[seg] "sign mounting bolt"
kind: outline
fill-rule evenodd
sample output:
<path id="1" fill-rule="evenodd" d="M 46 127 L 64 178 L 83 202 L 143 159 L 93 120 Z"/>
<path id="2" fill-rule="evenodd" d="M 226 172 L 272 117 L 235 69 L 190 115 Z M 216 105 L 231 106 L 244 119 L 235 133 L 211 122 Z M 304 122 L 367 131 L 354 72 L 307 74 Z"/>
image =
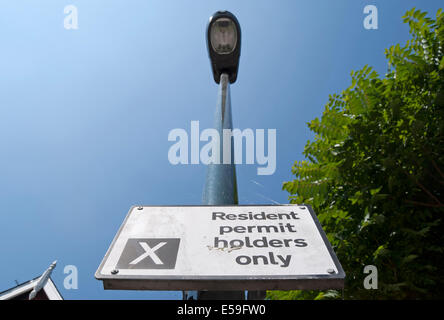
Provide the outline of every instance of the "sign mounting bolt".
<path id="1" fill-rule="evenodd" d="M 327 272 L 330 274 L 335 274 L 335 270 L 330 268 L 331 269 L 327 269 Z"/>
<path id="2" fill-rule="evenodd" d="M 118 274 L 119 270 L 115 269 L 111 271 L 111 274 L 116 275 L 114 274 Z"/>

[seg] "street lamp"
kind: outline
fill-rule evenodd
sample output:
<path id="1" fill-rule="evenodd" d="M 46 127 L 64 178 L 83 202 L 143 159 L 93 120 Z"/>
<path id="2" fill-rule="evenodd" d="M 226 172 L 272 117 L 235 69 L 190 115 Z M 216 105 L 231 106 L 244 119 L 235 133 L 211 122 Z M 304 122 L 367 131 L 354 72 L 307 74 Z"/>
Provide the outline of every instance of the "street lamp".
<path id="1" fill-rule="evenodd" d="M 236 82 L 240 55 L 241 34 L 239 22 L 233 14 L 227 11 L 217 11 L 209 20 L 207 27 L 207 48 L 208 50 L 215 82 L 219 84 L 219 89 L 216 108 L 214 129 L 216 129 L 220 137 L 224 137 L 224 130 L 232 130 L 232 122 L 230 88 L 230 83 Z M 206 179 L 202 200 L 202 204 L 211 206 L 238 205 L 238 198 L 233 146 L 231 144 L 230 163 L 213 163 L 208 165 Z M 189 291 L 184 293 L 184 299 L 206 300 L 210 299 L 217 300 L 245 300 L 245 291 Z M 223 144 L 220 144 L 219 155 L 223 158 L 224 151 Z"/>
<path id="2" fill-rule="evenodd" d="M 228 74 L 230 83 L 236 82 L 241 48 L 241 31 L 239 23 L 236 17 L 231 13 L 227 11 L 219 11 L 210 17 L 207 29 L 207 47 L 210 59 L 215 82 L 219 84 L 221 76 L 224 73 Z"/>

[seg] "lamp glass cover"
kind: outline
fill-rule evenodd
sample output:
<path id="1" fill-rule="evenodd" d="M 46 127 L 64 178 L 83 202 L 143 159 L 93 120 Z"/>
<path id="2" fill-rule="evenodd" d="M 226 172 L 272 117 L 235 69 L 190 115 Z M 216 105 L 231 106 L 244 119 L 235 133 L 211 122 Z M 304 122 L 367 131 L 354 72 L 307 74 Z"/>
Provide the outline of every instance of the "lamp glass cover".
<path id="1" fill-rule="evenodd" d="M 210 39 L 213 50 L 220 54 L 228 54 L 233 52 L 236 47 L 237 39 L 237 32 L 236 27 L 234 23 L 231 19 L 225 18 L 218 18 L 212 25 L 210 32 Z"/>

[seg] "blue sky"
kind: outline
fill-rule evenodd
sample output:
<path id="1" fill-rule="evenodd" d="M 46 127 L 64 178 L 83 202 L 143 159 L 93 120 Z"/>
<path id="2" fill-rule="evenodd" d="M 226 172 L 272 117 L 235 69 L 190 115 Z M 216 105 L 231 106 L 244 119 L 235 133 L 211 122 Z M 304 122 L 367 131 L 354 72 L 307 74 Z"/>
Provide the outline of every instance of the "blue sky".
<path id="1" fill-rule="evenodd" d="M 213 80 L 205 42 L 205 28 L 209 17 L 217 10 L 229 10 L 237 16 L 242 28 L 242 49 L 238 80 L 231 88 L 233 123 L 236 128 L 277 129 L 277 169 L 272 176 L 257 176 L 257 165 L 241 165 L 237 167 L 240 204 L 288 203 L 288 194 L 281 190 L 282 183 L 292 178 L 290 169 L 294 161 L 303 159 L 302 151 L 308 139 L 313 137 L 305 123 L 321 115 L 330 94 L 339 93 L 350 85 L 350 71 L 370 64 L 382 75 L 387 71 L 384 50 L 393 44 L 404 43 L 409 38 L 408 27 L 402 23 L 401 15 L 413 7 L 428 11 L 433 17 L 442 2 L 430 0 L 417 1 L 405 0 L 373 1 L 350 0 L 284 1 L 243 0 L 207 1 L 137 0 L 121 1 L 53 0 L 31 1 L 17 0 L 0 3 L 0 250 L 1 256 L 0 291 L 40 275 L 54 259 L 59 261 L 52 277 L 65 299 L 181 299 L 179 292 L 156 292 L 106 291 L 93 275 L 130 207 L 135 204 L 156 205 L 200 204 L 205 176 L 205 165 L 171 165 L 168 160 L 168 150 L 172 144 L 167 138 L 170 130 L 181 127 L 189 132 L 191 120 L 199 120 L 201 129 L 212 126 L 218 87 Z M 64 265 L 76 265 L 79 273 L 78 290 L 67 290 L 63 287 Z M 369 4 L 378 6 L 379 25 L 377 30 L 365 30 L 363 8 Z M 79 30 L 64 30 L 64 7 L 71 4 L 78 8 Z"/>

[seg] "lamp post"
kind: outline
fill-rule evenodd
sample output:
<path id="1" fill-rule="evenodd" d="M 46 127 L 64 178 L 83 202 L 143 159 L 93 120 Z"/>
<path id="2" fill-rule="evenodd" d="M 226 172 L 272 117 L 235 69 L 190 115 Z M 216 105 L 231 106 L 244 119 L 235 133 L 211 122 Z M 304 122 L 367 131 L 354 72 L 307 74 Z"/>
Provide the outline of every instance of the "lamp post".
<path id="1" fill-rule="evenodd" d="M 210 59 L 215 82 L 219 84 L 219 88 L 214 127 L 217 130 L 222 142 L 224 135 L 223 129 L 232 129 L 231 101 L 229 84 L 236 82 L 239 63 L 241 42 L 241 32 L 239 22 L 233 14 L 227 11 L 217 11 L 210 19 L 207 28 L 207 47 Z M 220 164 L 209 164 L 208 166 L 205 187 L 203 194 L 203 205 L 229 205 L 238 204 L 236 176 L 234 161 L 233 143 L 230 143 L 231 150 L 224 150 L 224 144 L 220 142 Z M 229 163 L 225 163 L 223 155 L 228 151 L 230 158 Z"/>
<path id="2" fill-rule="evenodd" d="M 231 13 L 227 11 L 217 11 L 209 20 L 207 27 L 207 47 L 210 59 L 214 79 L 219 86 L 214 128 L 218 131 L 220 137 L 223 137 L 223 129 L 232 129 L 231 102 L 230 97 L 229 84 L 236 82 L 240 55 L 241 33 L 240 26 L 235 16 Z M 232 143 L 231 144 L 231 161 L 225 164 L 223 160 L 223 145 L 221 142 L 220 147 L 220 164 L 208 164 L 205 186 L 203 193 L 202 205 L 229 205 L 238 204 L 236 176 Z M 184 299 L 206 300 L 213 299 L 245 300 L 245 291 L 189 291 L 184 293 Z"/>
<path id="3" fill-rule="evenodd" d="M 221 142 L 224 135 L 224 129 L 232 129 L 232 121 L 230 91 L 229 83 L 234 83 L 237 77 L 241 47 L 241 31 L 239 23 L 236 17 L 231 13 L 227 11 L 217 11 L 209 20 L 207 28 L 207 47 L 212 69 L 214 80 L 219 86 L 214 128 L 218 131 Z M 224 143 L 220 143 L 220 163 L 216 164 L 208 164 L 205 186 L 203 193 L 202 204 L 215 206 L 220 205 L 234 205 L 238 204 L 238 200 L 236 176 L 234 161 L 233 143 L 228 144 L 232 150 L 224 150 Z M 184 293 L 184 299 L 208 300 L 210 299 L 239 300 L 245 300 L 245 291 L 189 291 Z M 248 292 L 249 299 L 259 299 L 263 297 L 262 293 L 254 292 Z M 224 152 L 229 152 L 230 160 L 228 164 L 224 156 Z"/>

